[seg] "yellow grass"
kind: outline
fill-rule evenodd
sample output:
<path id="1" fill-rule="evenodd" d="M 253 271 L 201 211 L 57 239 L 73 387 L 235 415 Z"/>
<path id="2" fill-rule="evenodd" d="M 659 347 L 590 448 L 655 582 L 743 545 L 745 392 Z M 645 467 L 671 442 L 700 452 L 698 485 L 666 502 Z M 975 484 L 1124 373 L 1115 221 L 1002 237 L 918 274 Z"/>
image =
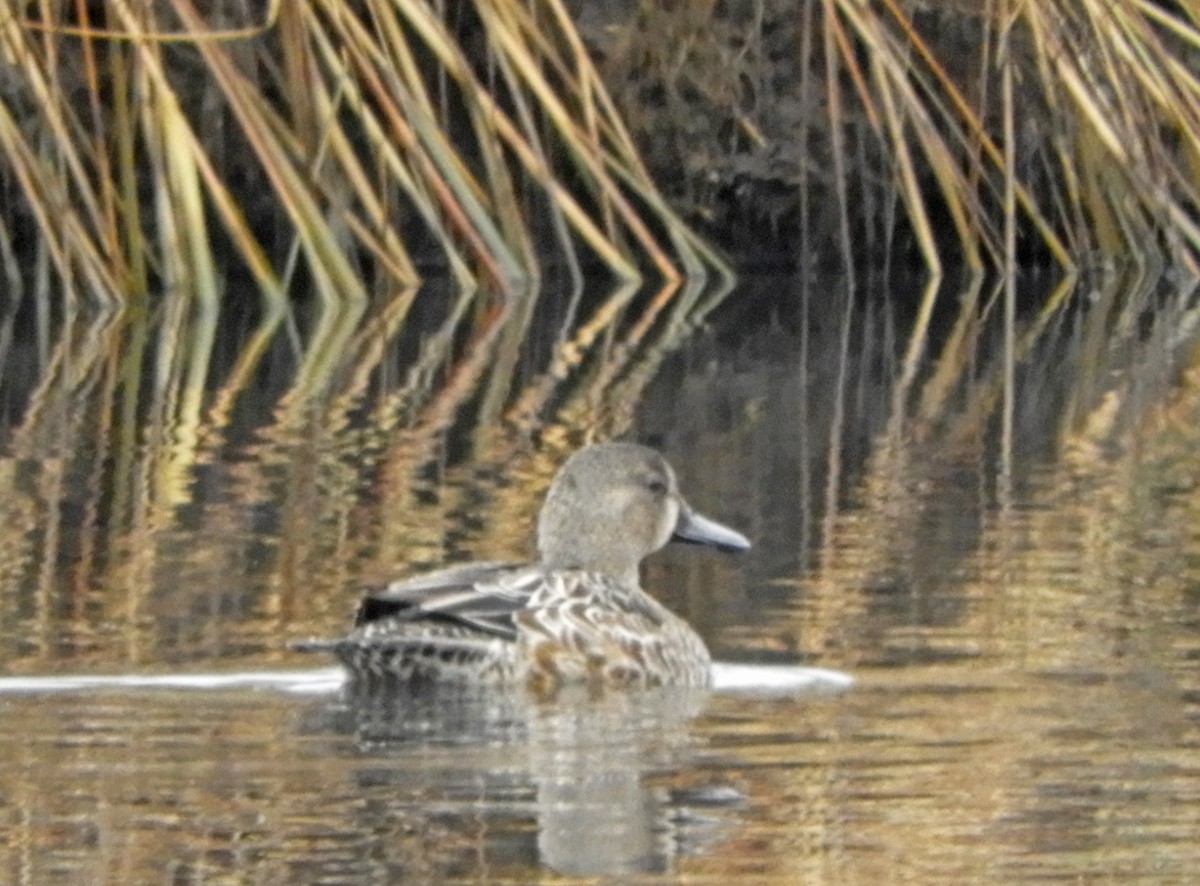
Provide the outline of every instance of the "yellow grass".
<path id="1" fill-rule="evenodd" d="M 432 243 L 461 284 L 517 292 L 541 276 L 541 262 L 557 250 L 577 271 L 583 249 L 618 278 L 634 280 L 651 267 L 666 279 L 729 271 L 659 197 L 561 6 L 554 0 L 532 0 L 526 5 L 478 0 L 468 12 L 484 43 L 464 42 L 440 15 L 440 5 L 422 0 L 311 0 L 272 4 L 256 19 L 239 20 L 220 6 L 178 0 L 141 4 L 108 0 L 91 21 L 83 4 L 44 5 L 0 13 L 0 55 L 18 85 L 0 105 L 0 160 L 12 170 L 60 277 L 100 300 L 121 305 L 153 289 L 214 289 L 216 276 L 234 260 L 253 276 L 266 303 L 278 311 L 299 269 L 326 302 L 358 302 L 416 282 L 429 253 L 413 254 L 413 242 Z"/>

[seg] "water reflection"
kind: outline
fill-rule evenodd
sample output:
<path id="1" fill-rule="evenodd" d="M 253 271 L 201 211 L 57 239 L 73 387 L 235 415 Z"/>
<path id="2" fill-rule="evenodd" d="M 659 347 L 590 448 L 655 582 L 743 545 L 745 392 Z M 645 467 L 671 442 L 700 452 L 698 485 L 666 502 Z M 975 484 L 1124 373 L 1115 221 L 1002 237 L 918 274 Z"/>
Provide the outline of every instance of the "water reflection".
<path id="1" fill-rule="evenodd" d="M 623 872 L 644 882 L 732 879 L 750 882 L 1187 882 L 1200 865 L 1200 461 L 1200 404 L 1193 283 L 1110 277 L 1087 281 L 1005 333 L 990 284 L 977 281 L 939 291 L 926 342 L 914 349 L 900 301 L 815 302 L 802 313 L 782 280 L 744 287 L 716 303 L 703 293 L 546 297 L 520 304 L 396 297 L 383 318 L 345 320 L 302 309 L 262 345 L 258 317 L 236 322 L 212 346 L 231 360 L 202 379 L 179 360 L 188 317 L 73 319 L 0 342 L 0 653 L 9 676 L 293 667 L 286 640 L 341 631 L 362 580 L 456 560 L 523 557 L 541 490 L 565 452 L 590 435 L 620 431 L 666 450 L 699 509 L 717 511 L 756 540 L 754 555 L 737 561 L 667 551 L 648 562 L 643 582 L 696 624 L 723 660 L 821 664 L 855 673 L 857 686 L 839 699 L 713 695 L 700 709 L 662 702 L 622 711 L 593 702 L 530 708 L 495 698 L 362 704 L 239 686 L 201 692 L 97 685 L 66 694 L 0 692 L 0 879 L 10 882 L 299 882 L 554 880 L 562 872 Z"/>
<path id="2" fill-rule="evenodd" d="M 320 871 L 322 882 L 360 882 L 366 871 L 411 883 L 411 878 L 495 875 L 532 864 L 575 875 L 667 870 L 680 852 L 698 852 L 722 836 L 716 817 L 741 800 L 727 785 L 678 781 L 694 750 L 688 723 L 702 710 L 704 697 L 696 692 L 610 695 L 602 698 L 560 698 L 552 705 L 531 703 L 518 696 L 411 693 L 304 701 L 278 696 L 159 689 L 132 696 L 107 692 L 58 696 L 53 706 L 37 695 L 5 696 L 5 714 L 31 717 L 35 739 L 24 748 L 4 742 L 10 763 L 0 781 L 4 795 L 26 815 L 9 823 L 14 840 L 37 859 L 30 870 L 105 883 L 124 870 L 137 882 L 156 882 L 172 871 L 189 882 L 224 870 L 256 882 L 284 882 L 288 871 L 303 872 L 306 883 Z"/>
<path id="3" fill-rule="evenodd" d="M 697 288 L 574 293 L 568 303 L 537 291 L 508 302 L 454 291 L 399 293 L 367 316 L 301 305 L 286 322 L 227 316 L 217 341 L 230 366 L 214 361 L 204 371 L 188 362 L 190 336 L 212 337 L 186 313 L 66 318 L 53 328 L 27 317 L 20 324 L 31 334 L 0 355 L 7 364 L 28 358 L 43 361 L 35 377 L 0 372 L 0 400 L 14 405 L 0 417 L 0 477 L 6 534 L 0 553 L 0 611 L 9 606 L 0 648 L 11 670 L 68 669 L 70 660 L 137 663 L 237 657 L 282 660 L 285 633 L 334 633 L 363 579 L 465 558 L 520 557 L 527 549 L 531 519 L 541 492 L 565 454 L 591 436 L 611 436 L 627 428 L 640 393 L 669 353 L 680 345 L 726 293 Z M 30 344 L 46 339 L 43 358 Z"/>

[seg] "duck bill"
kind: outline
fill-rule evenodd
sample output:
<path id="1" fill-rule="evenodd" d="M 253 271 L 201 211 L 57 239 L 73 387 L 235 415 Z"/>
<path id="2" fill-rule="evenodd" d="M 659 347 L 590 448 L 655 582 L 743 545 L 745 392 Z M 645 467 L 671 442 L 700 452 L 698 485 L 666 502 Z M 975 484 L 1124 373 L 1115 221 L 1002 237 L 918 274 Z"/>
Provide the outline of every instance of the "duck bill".
<path id="1" fill-rule="evenodd" d="M 672 537 L 673 541 L 712 546 L 725 551 L 743 551 L 751 548 L 751 542 L 742 534 L 694 511 L 685 504 L 681 508 L 678 522 Z"/>

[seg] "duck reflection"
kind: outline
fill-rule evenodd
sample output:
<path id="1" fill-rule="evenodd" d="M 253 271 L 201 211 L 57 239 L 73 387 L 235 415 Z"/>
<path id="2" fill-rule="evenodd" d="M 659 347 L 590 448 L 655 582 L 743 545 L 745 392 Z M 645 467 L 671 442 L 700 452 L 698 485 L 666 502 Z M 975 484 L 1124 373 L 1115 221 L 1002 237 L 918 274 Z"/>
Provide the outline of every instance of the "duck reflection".
<path id="1" fill-rule="evenodd" d="M 675 773 L 690 767 L 697 749 L 688 723 L 704 709 L 705 691 L 678 687 L 603 693 L 581 687 L 567 688 L 552 699 L 535 699 L 524 693 L 413 685 L 384 687 L 357 684 L 347 688 L 342 704 L 321 713 L 322 728 L 354 735 L 355 748 L 371 762 L 357 773 L 376 789 L 383 776 L 394 790 L 395 811 L 410 819 L 407 833 L 423 832 L 436 819 L 432 832 L 462 832 L 447 816 L 484 822 L 482 847 L 477 844 L 473 855 L 491 870 L 515 852 L 567 876 L 594 876 L 667 871 L 679 854 L 697 851 L 722 836 L 711 811 L 739 802 L 741 796 L 721 786 L 688 784 L 685 791 L 669 787 Z M 531 815 L 536 820 L 536 842 L 528 825 Z"/>

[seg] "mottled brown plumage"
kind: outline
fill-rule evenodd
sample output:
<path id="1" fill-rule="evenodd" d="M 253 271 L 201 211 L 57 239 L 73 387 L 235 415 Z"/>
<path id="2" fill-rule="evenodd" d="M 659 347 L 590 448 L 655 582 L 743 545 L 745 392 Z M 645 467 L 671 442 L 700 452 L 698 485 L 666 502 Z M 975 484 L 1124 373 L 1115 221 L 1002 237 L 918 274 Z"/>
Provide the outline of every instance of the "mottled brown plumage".
<path id="1" fill-rule="evenodd" d="M 679 494 L 673 471 L 657 451 L 633 443 L 606 443 L 584 447 L 567 460 L 552 483 L 538 520 L 539 563 L 528 565 L 499 562 L 465 564 L 395 582 L 363 598 L 353 632 L 343 639 L 302 643 L 299 648 L 332 650 L 358 677 L 526 685 L 546 691 L 565 683 L 586 683 L 604 686 L 677 684 L 701 687 L 709 681 L 710 656 L 702 640 L 685 621 L 644 592 L 639 585 L 638 564 L 673 538 L 737 551 L 750 547 L 743 535 L 695 513 Z"/>

